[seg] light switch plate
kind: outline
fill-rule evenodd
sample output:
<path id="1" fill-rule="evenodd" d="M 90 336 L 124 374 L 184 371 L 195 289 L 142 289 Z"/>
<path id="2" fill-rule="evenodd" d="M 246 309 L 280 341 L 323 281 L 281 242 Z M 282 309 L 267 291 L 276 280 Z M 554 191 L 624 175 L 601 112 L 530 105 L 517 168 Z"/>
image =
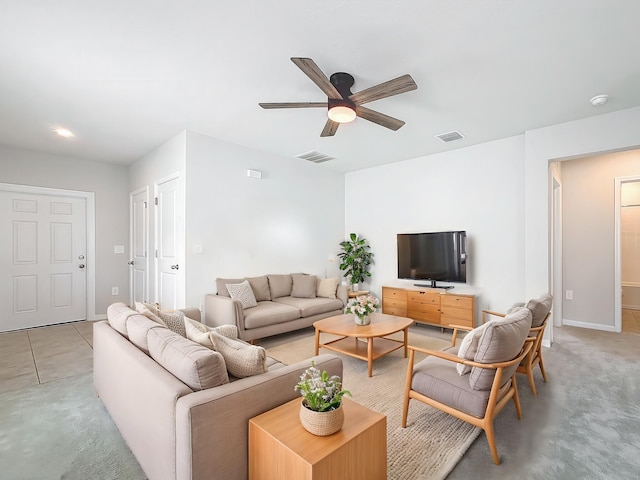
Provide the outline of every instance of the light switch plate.
<path id="1" fill-rule="evenodd" d="M 123 245 L 114 245 L 114 254 L 124 254 L 125 250 Z"/>

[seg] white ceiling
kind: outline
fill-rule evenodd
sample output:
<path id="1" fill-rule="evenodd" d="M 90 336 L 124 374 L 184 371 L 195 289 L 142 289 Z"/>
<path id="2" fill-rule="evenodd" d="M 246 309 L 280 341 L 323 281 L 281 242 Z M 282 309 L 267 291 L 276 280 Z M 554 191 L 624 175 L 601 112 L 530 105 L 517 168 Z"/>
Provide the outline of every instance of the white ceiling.
<path id="1" fill-rule="evenodd" d="M 350 171 L 520 134 L 524 131 L 640 105 L 640 2 L 635 0 L 307 0 L 241 1 L 199 0 L 115 0 L 92 2 L 85 0 L 0 0 L 0 143 L 72 157 L 129 164 L 184 129 L 254 148 L 290 157 L 313 149 L 337 158 L 317 167 Z M 407 73 L 414 77 L 418 90 L 366 104 L 371 108 L 407 122 L 397 133 L 361 119 L 340 127 L 334 137 L 320 138 L 327 111 L 320 109 L 261 110 L 257 102 L 326 101 L 324 94 L 289 59 L 294 56 L 311 57 L 326 75 L 343 70 L 355 76 L 354 92 Z M 434 135 L 458 129 L 466 138 L 451 144 L 442 144 Z M 66 126 L 77 136 L 67 141 L 51 133 L 54 126 Z M 588 99 L 603 92 L 611 96 L 607 105 L 592 107 Z"/>

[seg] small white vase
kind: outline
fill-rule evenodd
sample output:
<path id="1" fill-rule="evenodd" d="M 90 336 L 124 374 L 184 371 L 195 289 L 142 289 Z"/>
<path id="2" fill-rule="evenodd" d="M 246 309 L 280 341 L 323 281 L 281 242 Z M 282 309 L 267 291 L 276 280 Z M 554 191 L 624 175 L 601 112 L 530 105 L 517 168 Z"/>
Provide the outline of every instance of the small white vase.
<path id="1" fill-rule="evenodd" d="M 357 283 L 353 283 L 351 287 L 352 292 L 356 292 L 359 291 L 359 284 Z"/>
<path id="2" fill-rule="evenodd" d="M 363 317 L 359 317 L 359 316 L 354 314 L 354 319 L 356 324 L 361 326 L 365 326 L 370 324 L 371 318 L 370 320 L 370 315 L 367 315 Z"/>

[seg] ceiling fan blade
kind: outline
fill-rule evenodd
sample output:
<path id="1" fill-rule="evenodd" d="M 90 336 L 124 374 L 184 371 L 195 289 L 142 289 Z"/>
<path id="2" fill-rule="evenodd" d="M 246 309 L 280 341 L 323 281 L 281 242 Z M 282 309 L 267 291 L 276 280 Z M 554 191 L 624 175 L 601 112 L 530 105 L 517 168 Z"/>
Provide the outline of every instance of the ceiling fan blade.
<path id="1" fill-rule="evenodd" d="M 328 104 L 327 102 L 287 102 L 283 103 L 259 103 L 259 106 L 265 109 L 293 108 L 299 108 L 322 107 L 327 108 Z"/>
<path id="2" fill-rule="evenodd" d="M 340 124 L 330 119 L 327 119 L 327 121 L 323 130 L 320 136 L 323 137 L 331 136 L 335 135 L 336 132 Z"/>
<path id="3" fill-rule="evenodd" d="M 343 98 L 334 86 L 311 58 L 292 57 L 291 60 L 326 94 L 328 98 L 335 99 L 341 99 Z"/>
<path id="4" fill-rule="evenodd" d="M 403 126 L 405 122 L 401 120 L 395 118 L 370 109 L 359 105 L 356 109 L 357 116 L 390 129 L 396 131 Z"/>
<path id="5" fill-rule="evenodd" d="M 354 94 L 349 97 L 356 105 L 359 105 L 377 100 L 417 89 L 417 85 L 409 74 L 404 75 L 361 91 Z"/>

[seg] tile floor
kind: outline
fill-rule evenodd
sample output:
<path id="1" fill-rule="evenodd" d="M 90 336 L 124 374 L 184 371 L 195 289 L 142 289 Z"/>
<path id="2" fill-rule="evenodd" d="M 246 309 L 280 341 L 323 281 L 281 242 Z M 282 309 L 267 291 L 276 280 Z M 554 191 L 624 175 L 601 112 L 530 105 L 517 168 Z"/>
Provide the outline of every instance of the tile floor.
<path id="1" fill-rule="evenodd" d="M 92 322 L 83 321 L 77 322 L 36 328 L 0 334 L 0 392 L 14 390 L 92 371 Z"/>
<path id="2" fill-rule="evenodd" d="M 622 331 L 625 333 L 635 333 L 640 334 L 640 310 L 623 309 L 622 314 Z"/>

